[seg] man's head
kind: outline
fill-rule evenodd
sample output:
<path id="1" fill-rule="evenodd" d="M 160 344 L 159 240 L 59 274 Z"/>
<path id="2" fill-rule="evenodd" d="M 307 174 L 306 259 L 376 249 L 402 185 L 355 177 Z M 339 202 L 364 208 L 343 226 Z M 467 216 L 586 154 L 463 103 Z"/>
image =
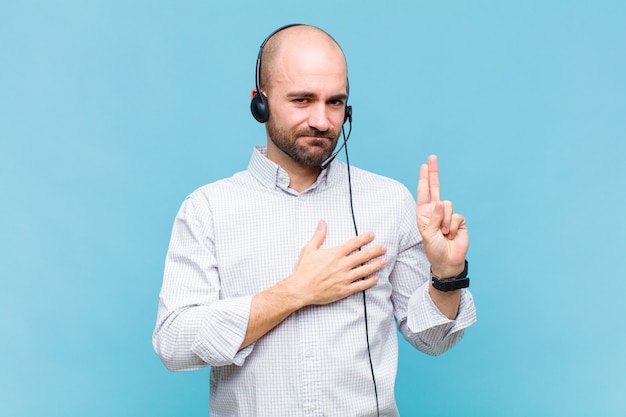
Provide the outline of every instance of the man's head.
<path id="1" fill-rule="evenodd" d="M 268 158 L 281 160 L 287 158 L 300 165 L 307 166 L 319 166 L 332 152 L 337 142 L 345 116 L 345 110 L 348 92 L 346 61 L 339 45 L 327 34 L 318 28 L 302 25 L 297 25 L 280 30 L 268 39 L 261 52 L 259 91 L 253 90 L 252 95 L 265 94 L 270 111 L 266 127 L 268 138 Z"/>

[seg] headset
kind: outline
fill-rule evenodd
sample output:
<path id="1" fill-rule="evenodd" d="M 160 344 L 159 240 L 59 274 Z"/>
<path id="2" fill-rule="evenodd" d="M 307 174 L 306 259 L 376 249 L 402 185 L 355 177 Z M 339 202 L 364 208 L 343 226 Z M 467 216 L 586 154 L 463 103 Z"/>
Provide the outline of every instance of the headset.
<path id="1" fill-rule="evenodd" d="M 267 42 L 277 33 L 288 28 L 296 26 L 305 26 L 302 24 L 295 23 L 297 24 L 288 24 L 277 29 L 267 36 L 260 46 L 256 62 L 255 83 L 257 93 L 254 96 L 251 101 L 251 112 L 254 118 L 260 123 L 264 123 L 268 121 L 270 112 L 268 101 L 266 96 L 261 91 L 260 85 L 261 81 L 261 67 L 263 50 Z M 352 107 L 346 104 L 344 119 L 344 123 L 348 120 L 351 124 L 352 114 Z M 349 96 L 349 83 L 347 83 L 347 93 Z"/>
<path id="2" fill-rule="evenodd" d="M 283 26 L 277 29 L 267 36 L 260 46 L 256 62 L 255 82 L 256 92 L 251 101 L 250 109 L 253 116 L 259 123 L 264 123 L 269 120 L 270 110 L 267 98 L 261 91 L 260 85 L 261 73 L 261 63 L 263 50 L 267 42 L 277 33 L 288 28 L 296 26 L 304 26 L 296 23 Z M 352 106 L 348 105 L 346 100 L 345 113 L 341 129 L 341 133 L 343 137 L 343 143 L 339 149 L 331 154 L 332 155 L 320 164 L 321 169 L 326 169 L 339 153 L 345 146 L 345 153 L 348 177 L 349 199 L 351 212 L 355 235 L 359 235 L 355 218 L 351 184 L 350 165 L 348 156 L 347 143 L 352 130 Z M 377 416 L 380 416 L 380 412 L 378 392 L 371 354 L 369 335 L 366 295 L 362 290 L 365 324 L 365 331 L 370 368 L 373 384 L 376 406 Z M 347 121 L 349 125 L 348 135 L 345 134 L 344 127 Z M 348 97 L 349 95 L 349 82 L 346 78 L 346 91 Z"/>
<path id="3" fill-rule="evenodd" d="M 277 29 L 267 36 L 260 46 L 256 62 L 255 80 L 256 92 L 251 101 L 250 108 L 253 117 L 260 123 L 266 123 L 269 119 L 270 113 L 269 104 L 266 96 L 261 92 L 261 72 L 262 56 L 263 50 L 267 42 L 277 33 L 288 28 L 296 26 L 304 26 L 297 23 L 283 26 Z M 322 169 L 326 169 L 328 166 L 346 144 L 352 129 L 352 107 L 346 103 L 343 123 L 341 131 L 344 139 L 342 146 L 321 164 Z M 344 126 L 347 121 L 350 124 L 347 136 L 344 130 Z M 349 97 L 349 82 L 347 78 L 346 83 L 347 94 Z"/>

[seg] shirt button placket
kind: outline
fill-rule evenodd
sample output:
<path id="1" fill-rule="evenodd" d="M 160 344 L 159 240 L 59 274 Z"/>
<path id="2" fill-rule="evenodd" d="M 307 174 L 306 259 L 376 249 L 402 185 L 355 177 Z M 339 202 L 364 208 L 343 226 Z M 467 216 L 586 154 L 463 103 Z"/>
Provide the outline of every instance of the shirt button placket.
<path id="1" fill-rule="evenodd" d="M 319 362 L 318 347 L 318 331 L 315 317 L 317 308 L 313 306 L 303 308 L 299 313 L 301 341 L 300 349 L 302 361 L 303 395 L 303 406 L 306 416 L 317 417 L 322 415 L 319 405 L 320 387 L 320 375 L 321 367 Z M 307 193 L 298 195 L 296 207 L 296 220 L 299 239 L 306 244 L 310 239 L 314 231 L 311 227 L 311 225 L 315 226 L 315 220 L 310 218 L 311 209 L 307 207 L 308 202 Z"/>

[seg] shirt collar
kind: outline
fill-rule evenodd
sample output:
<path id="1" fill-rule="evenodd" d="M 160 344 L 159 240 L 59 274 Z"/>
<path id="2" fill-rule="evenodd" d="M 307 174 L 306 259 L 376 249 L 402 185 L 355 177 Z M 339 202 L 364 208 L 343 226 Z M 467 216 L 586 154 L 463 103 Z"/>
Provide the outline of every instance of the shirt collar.
<path id="1" fill-rule="evenodd" d="M 288 187 L 290 182 L 289 174 L 277 164 L 267 158 L 267 146 L 256 146 L 253 151 L 248 166 L 248 171 L 264 186 L 270 188 L 278 188 L 292 194 L 299 194 Z M 344 163 L 334 160 L 326 169 L 322 170 L 315 183 L 308 188 L 305 192 L 318 188 L 324 188 L 330 186 L 338 181 L 339 171 L 339 165 Z"/>

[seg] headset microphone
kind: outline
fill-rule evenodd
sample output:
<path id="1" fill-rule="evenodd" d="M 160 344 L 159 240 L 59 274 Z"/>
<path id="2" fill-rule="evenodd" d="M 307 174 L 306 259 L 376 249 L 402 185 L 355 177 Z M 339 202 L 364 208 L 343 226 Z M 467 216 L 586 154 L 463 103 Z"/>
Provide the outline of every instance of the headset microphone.
<path id="1" fill-rule="evenodd" d="M 333 152 L 330 157 L 323 161 L 320 166 L 323 170 L 327 168 L 330 163 L 334 160 L 341 150 L 345 147 L 348 140 L 350 136 L 352 128 L 352 106 L 346 106 L 345 112 L 344 125 L 347 120 L 349 126 L 348 133 L 346 136 L 343 125 L 341 129 L 341 133 L 344 139 L 342 144 L 337 151 Z"/>

